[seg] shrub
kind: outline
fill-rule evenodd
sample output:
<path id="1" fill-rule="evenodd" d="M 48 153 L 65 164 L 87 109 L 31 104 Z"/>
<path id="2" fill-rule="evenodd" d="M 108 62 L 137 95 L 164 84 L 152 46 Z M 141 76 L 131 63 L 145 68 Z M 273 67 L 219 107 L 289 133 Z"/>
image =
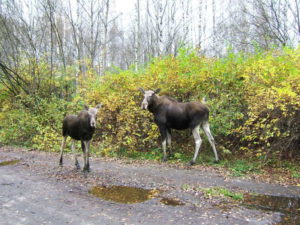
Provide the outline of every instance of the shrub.
<path id="1" fill-rule="evenodd" d="M 241 150 L 252 152 L 250 153 L 266 160 L 270 154 L 281 159 L 288 158 L 294 158 L 299 156 L 300 136 L 299 137 L 300 127 L 300 55 L 298 51 L 287 49 L 283 49 L 282 51 L 268 52 L 248 59 L 245 65 L 243 76 L 245 79 L 245 98 L 248 105 L 246 119 L 242 125 L 236 129 L 246 146 L 241 146 Z"/>
<path id="2" fill-rule="evenodd" d="M 80 98 L 73 97 L 73 102 L 68 101 L 75 89 L 74 84 L 75 77 L 71 75 L 74 71 L 72 67 L 65 69 L 67 70 L 53 69 L 51 73 L 49 65 L 42 60 L 38 63 L 30 60 L 21 63 L 19 68 L 15 68 L 16 73 L 22 78 L 22 82 L 27 85 L 26 89 L 23 87 L 11 92 L 9 86 L 5 85 L 0 85 L 0 101 L 1 107 L 0 114 L 0 118 L 2 122 L 0 133 L 0 143 L 9 144 L 24 145 L 44 150 L 58 150 L 61 140 L 61 133 L 62 119 L 66 113 L 76 112 L 82 104 Z M 2 79 L 0 84 L 6 84 Z"/>
<path id="3" fill-rule="evenodd" d="M 210 122 L 213 135 L 217 142 L 217 148 L 223 157 L 232 157 L 233 153 L 264 160 L 270 157 L 295 159 L 300 156 L 299 152 L 300 142 L 300 70 L 300 54 L 299 50 L 286 49 L 276 50 L 249 55 L 240 53 L 236 54 L 229 52 L 227 57 L 219 59 L 199 56 L 192 50 L 181 49 L 177 57 L 170 56 L 155 58 L 144 68 L 137 72 L 130 70 L 99 76 L 92 68 L 87 68 L 85 75 L 75 82 L 75 70 L 72 66 L 62 72 L 58 69 L 52 71 L 51 77 L 48 65 L 43 63 L 37 65 L 40 83 L 36 91 L 30 70 L 26 66 L 18 73 L 24 72 L 24 76 L 32 86 L 32 92 L 28 94 L 21 93 L 13 98 L 7 94 L 5 87 L 0 87 L 0 101 L 1 105 L 0 120 L 6 122 L 1 125 L 0 135 L 0 141 L 6 143 L 19 143 L 29 145 L 39 149 L 58 150 L 60 144 L 61 122 L 64 115 L 78 112 L 82 107 L 84 103 L 94 105 L 101 102 L 104 106 L 99 112 L 97 129 L 94 137 L 95 153 L 104 155 L 141 157 L 142 153 L 147 158 L 158 158 L 157 149 L 160 145 L 158 128 L 153 121 L 151 113 L 140 109 L 142 95 L 138 90 L 139 86 L 145 89 L 161 88 L 163 93 L 182 101 L 200 101 L 205 96 L 210 110 Z M 189 131 L 174 132 L 172 134 L 172 144 L 175 151 L 175 160 L 183 159 L 194 151 L 194 142 Z M 211 149 L 205 141 L 201 149 Z"/>
<path id="4" fill-rule="evenodd" d="M 194 53 L 181 52 L 177 58 L 173 57 L 157 58 L 142 71 L 137 73 L 132 71 L 122 71 L 117 74 L 109 74 L 103 77 L 98 77 L 92 74 L 82 84 L 82 88 L 81 93 L 88 102 L 103 102 L 103 107 L 100 113 L 100 127 L 96 134 L 95 140 L 102 143 L 100 147 L 104 148 L 104 154 L 113 154 L 121 149 L 125 149 L 128 154 L 138 151 L 150 151 L 160 145 L 158 127 L 152 122 L 152 116 L 149 112 L 140 110 L 142 95 L 138 90 L 138 86 L 147 89 L 162 88 L 162 94 L 167 94 L 181 101 L 199 101 L 206 96 L 211 110 L 211 119 L 212 131 L 219 143 L 218 147 L 226 150 L 226 144 L 223 140 L 227 138 L 231 131 L 239 120 L 244 100 L 242 93 L 243 82 L 239 78 L 240 74 L 233 72 L 238 64 L 237 59 L 233 57 L 226 60 L 214 60 L 198 56 Z M 190 153 L 194 151 L 194 144 L 190 131 L 181 132 L 173 131 L 173 147 L 185 153 Z"/>

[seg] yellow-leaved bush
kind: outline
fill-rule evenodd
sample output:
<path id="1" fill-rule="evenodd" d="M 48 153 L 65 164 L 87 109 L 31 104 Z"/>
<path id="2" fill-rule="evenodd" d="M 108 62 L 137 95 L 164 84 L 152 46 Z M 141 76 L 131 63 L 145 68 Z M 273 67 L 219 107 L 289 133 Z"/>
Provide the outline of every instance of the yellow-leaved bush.
<path id="1" fill-rule="evenodd" d="M 170 56 L 155 58 L 146 66 L 138 71 L 130 69 L 125 71 L 119 70 L 100 77 L 92 68 L 87 68 L 84 75 L 79 75 L 80 79 L 75 81 L 75 68 L 68 68 L 64 75 L 60 70 L 52 71 L 54 79 L 55 89 L 48 90 L 48 79 L 35 97 L 19 96 L 18 100 L 11 102 L 9 97 L 1 94 L 5 92 L 5 87 L 0 87 L 0 101 L 2 105 L 0 116 L 1 120 L 10 121 L 1 125 L 0 135 L 0 141 L 6 143 L 25 143 L 36 148 L 46 150 L 58 150 L 61 139 L 61 125 L 64 115 L 77 113 L 82 108 L 84 103 L 93 106 L 99 103 L 103 104 L 98 115 L 98 122 L 93 144 L 93 150 L 98 154 L 114 156 L 122 154 L 129 155 L 144 154 L 160 147 L 160 135 L 151 113 L 140 108 L 143 96 L 137 88 L 152 89 L 161 88 L 161 95 L 165 94 L 184 102 L 189 101 L 201 101 L 205 96 L 210 112 L 210 121 L 211 129 L 217 143 L 217 148 L 222 157 L 231 157 L 232 153 L 265 159 L 269 156 L 285 158 L 292 158 L 299 157 L 300 137 L 300 113 L 299 108 L 300 80 L 300 54 L 299 49 L 284 49 L 253 54 L 233 53 L 229 52 L 227 56 L 219 59 L 199 56 L 193 50 L 181 49 L 176 57 Z M 172 144 L 178 158 L 188 154 L 193 154 L 194 148 L 194 142 L 190 131 L 173 131 L 172 136 Z M 205 139 L 202 149 L 211 151 L 204 134 L 200 134 Z M 43 63 L 38 73 L 43 76 L 41 68 L 46 67 L 45 74 L 49 74 L 49 68 Z M 20 106 L 25 102 L 29 107 Z M 24 77 L 28 77 L 28 68 Z"/>
<path id="2" fill-rule="evenodd" d="M 243 104 L 242 88 L 243 84 L 241 79 L 235 79 L 239 75 L 234 72 L 237 62 L 231 60 L 220 61 L 198 56 L 194 53 L 188 53 L 185 50 L 176 57 L 157 58 L 142 71 L 136 72 L 130 70 L 104 76 L 100 77 L 96 75 L 91 74 L 82 81 L 81 94 L 86 101 L 93 104 L 102 103 L 103 107 L 99 113 L 99 119 L 98 128 L 95 137 L 96 152 L 98 151 L 105 155 L 118 155 L 118 152 L 124 152 L 128 155 L 138 152 L 149 152 L 156 148 L 160 148 L 160 135 L 158 129 L 153 120 L 153 116 L 150 112 L 142 110 L 140 107 L 143 95 L 137 88 L 152 89 L 161 88 L 161 95 L 166 94 L 175 98 L 181 101 L 201 101 L 203 97 L 206 97 L 208 106 L 211 110 L 211 125 L 214 135 L 218 141 L 218 147 L 222 153 L 227 150 L 225 138 L 230 134 L 230 130 L 235 127 L 237 121 L 235 117 L 240 117 L 240 111 L 239 107 Z M 191 135 L 191 131 L 173 131 L 172 136 L 172 146 L 177 152 L 193 154 L 194 148 L 194 141 Z M 210 146 L 205 141 L 203 149 Z"/>
<path id="3" fill-rule="evenodd" d="M 248 104 L 245 122 L 235 130 L 241 137 L 245 145 L 241 145 L 239 149 L 266 160 L 270 155 L 278 156 L 282 159 L 293 158 L 299 156 L 300 138 L 300 55 L 299 51 L 285 49 L 282 51 L 267 52 L 248 60 L 244 67 L 243 76 L 245 79 L 245 98 Z"/>

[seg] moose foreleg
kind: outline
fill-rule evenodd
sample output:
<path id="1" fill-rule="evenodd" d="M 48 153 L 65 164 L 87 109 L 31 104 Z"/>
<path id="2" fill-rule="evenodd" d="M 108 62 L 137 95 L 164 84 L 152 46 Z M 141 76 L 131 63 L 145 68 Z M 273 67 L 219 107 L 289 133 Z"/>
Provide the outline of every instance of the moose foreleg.
<path id="1" fill-rule="evenodd" d="M 63 151 L 65 147 L 67 136 L 63 137 L 63 140 L 61 145 L 60 154 L 60 158 L 59 165 L 62 166 L 63 164 Z"/>
<path id="2" fill-rule="evenodd" d="M 86 150 L 87 157 L 86 155 L 87 164 L 86 162 L 87 167 L 87 171 L 90 172 L 89 158 L 90 154 L 90 146 L 91 140 L 90 140 L 88 141 L 87 142 L 87 152 Z"/>
<path id="3" fill-rule="evenodd" d="M 89 160 L 89 155 L 90 141 L 82 141 L 82 145 L 84 146 L 84 164 L 83 171 L 89 172 L 90 171 Z"/>
<path id="4" fill-rule="evenodd" d="M 166 147 L 167 147 L 167 129 L 163 126 L 159 126 L 159 128 L 161 136 L 162 142 L 163 156 L 163 160 L 164 162 L 167 161 Z"/>

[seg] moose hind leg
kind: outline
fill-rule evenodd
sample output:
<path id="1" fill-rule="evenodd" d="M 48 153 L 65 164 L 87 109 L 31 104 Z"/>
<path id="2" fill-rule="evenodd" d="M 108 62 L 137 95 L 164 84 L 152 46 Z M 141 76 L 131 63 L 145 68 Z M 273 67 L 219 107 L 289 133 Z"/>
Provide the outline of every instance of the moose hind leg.
<path id="1" fill-rule="evenodd" d="M 60 152 L 60 156 L 59 165 L 62 166 L 63 164 L 63 151 L 65 147 L 67 136 L 64 136 L 62 142 Z"/>
<path id="2" fill-rule="evenodd" d="M 75 151 L 75 141 L 76 140 L 72 139 L 71 147 L 73 155 L 74 155 L 75 166 L 78 171 L 80 168 L 80 167 L 77 157 L 77 153 Z"/>
<path id="3" fill-rule="evenodd" d="M 207 122 L 205 122 L 202 126 L 203 129 L 206 134 L 211 146 L 212 146 L 213 151 L 215 156 L 215 161 L 218 162 L 219 160 L 217 152 L 215 145 L 215 141 L 212 135 L 210 130 L 209 123 Z"/>
<path id="4" fill-rule="evenodd" d="M 83 167 L 83 171 L 85 171 L 86 167 L 86 147 L 84 142 L 82 139 L 81 143 L 83 155 L 83 160 L 84 166 Z"/>
<path id="5" fill-rule="evenodd" d="M 167 140 L 168 152 L 171 157 L 173 154 L 171 144 L 171 129 L 167 129 Z"/>
<path id="6" fill-rule="evenodd" d="M 195 127 L 192 131 L 195 142 L 195 150 L 193 159 L 189 162 L 189 165 L 194 165 L 198 156 L 199 151 L 202 141 L 202 140 L 199 133 L 199 125 Z"/>

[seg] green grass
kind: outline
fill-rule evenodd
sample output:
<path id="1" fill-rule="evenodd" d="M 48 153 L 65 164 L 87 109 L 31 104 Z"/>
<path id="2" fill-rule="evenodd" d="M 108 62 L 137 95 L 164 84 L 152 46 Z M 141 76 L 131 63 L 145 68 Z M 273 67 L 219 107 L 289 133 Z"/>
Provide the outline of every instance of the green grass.
<path id="1" fill-rule="evenodd" d="M 163 156 L 163 152 L 161 148 L 156 148 L 152 150 L 147 152 L 134 152 L 123 155 L 130 158 L 142 159 L 159 161 L 162 160 Z M 176 150 L 173 150 L 173 155 L 170 156 L 167 152 L 168 162 L 172 163 L 173 162 L 179 162 L 186 163 L 190 161 L 193 158 L 194 152 L 188 153 L 183 153 L 178 150 L 174 149 Z M 202 153 L 202 154 L 198 156 L 197 163 L 198 164 L 203 164 L 214 165 L 214 158 L 211 154 Z"/>
<path id="2" fill-rule="evenodd" d="M 298 172 L 292 172 L 292 177 L 296 178 L 300 178 L 300 173 Z"/>
<path id="3" fill-rule="evenodd" d="M 163 156 L 162 152 L 159 148 L 155 148 L 150 151 L 146 152 L 138 152 L 136 151 L 130 154 L 129 155 L 130 158 L 135 158 L 147 160 L 153 160 L 157 161 L 161 160 Z"/>
<path id="4" fill-rule="evenodd" d="M 184 184 L 183 183 L 182 188 L 184 191 L 189 191 L 187 190 L 193 189 L 191 188 L 193 187 L 188 184 Z"/>
<path id="5" fill-rule="evenodd" d="M 112 157 L 121 158 L 139 159 L 144 160 L 149 160 L 158 161 L 162 160 L 163 156 L 163 152 L 161 148 L 155 148 L 150 151 L 132 151 L 125 148 L 123 148 L 116 151 L 111 151 L 108 156 Z M 172 156 L 169 156 L 169 154 L 167 154 L 168 158 L 168 162 L 183 162 L 183 163 L 187 162 L 192 159 L 192 154 L 187 155 L 178 151 L 175 151 Z M 101 155 L 101 150 L 94 151 L 100 153 L 97 155 Z"/>
<path id="6" fill-rule="evenodd" d="M 228 168 L 232 176 L 236 176 L 238 177 L 243 176 L 249 173 L 260 173 L 261 171 L 261 164 L 258 162 L 246 160 L 234 160 L 236 161 L 230 160 L 232 161 L 225 161 L 220 163 L 224 165 L 224 166 Z"/>
<path id="7" fill-rule="evenodd" d="M 290 172 L 292 177 L 295 178 L 300 178 L 300 166 L 299 162 L 298 164 L 287 161 L 284 161 L 280 166 L 281 168 L 285 168 L 286 169 Z"/>
<path id="8" fill-rule="evenodd" d="M 207 197 L 214 196 L 218 196 L 230 198 L 234 200 L 243 200 L 244 198 L 244 197 L 243 193 L 235 192 L 233 192 L 226 188 L 222 187 L 214 187 L 212 188 L 200 188 L 200 192 L 201 190 Z"/>
<path id="9" fill-rule="evenodd" d="M 293 178 L 300 178 L 300 169 L 299 165 L 296 165 L 289 163 L 287 167 L 285 167 L 289 170 L 290 170 L 291 173 Z"/>
<path id="10" fill-rule="evenodd" d="M 161 160 L 163 155 L 161 150 L 159 148 L 153 149 L 150 151 L 135 151 L 129 150 L 125 148 L 123 148 L 116 151 L 111 151 L 108 156 L 112 157 L 121 158 L 137 159 L 148 160 L 152 160 L 157 161 Z"/>

